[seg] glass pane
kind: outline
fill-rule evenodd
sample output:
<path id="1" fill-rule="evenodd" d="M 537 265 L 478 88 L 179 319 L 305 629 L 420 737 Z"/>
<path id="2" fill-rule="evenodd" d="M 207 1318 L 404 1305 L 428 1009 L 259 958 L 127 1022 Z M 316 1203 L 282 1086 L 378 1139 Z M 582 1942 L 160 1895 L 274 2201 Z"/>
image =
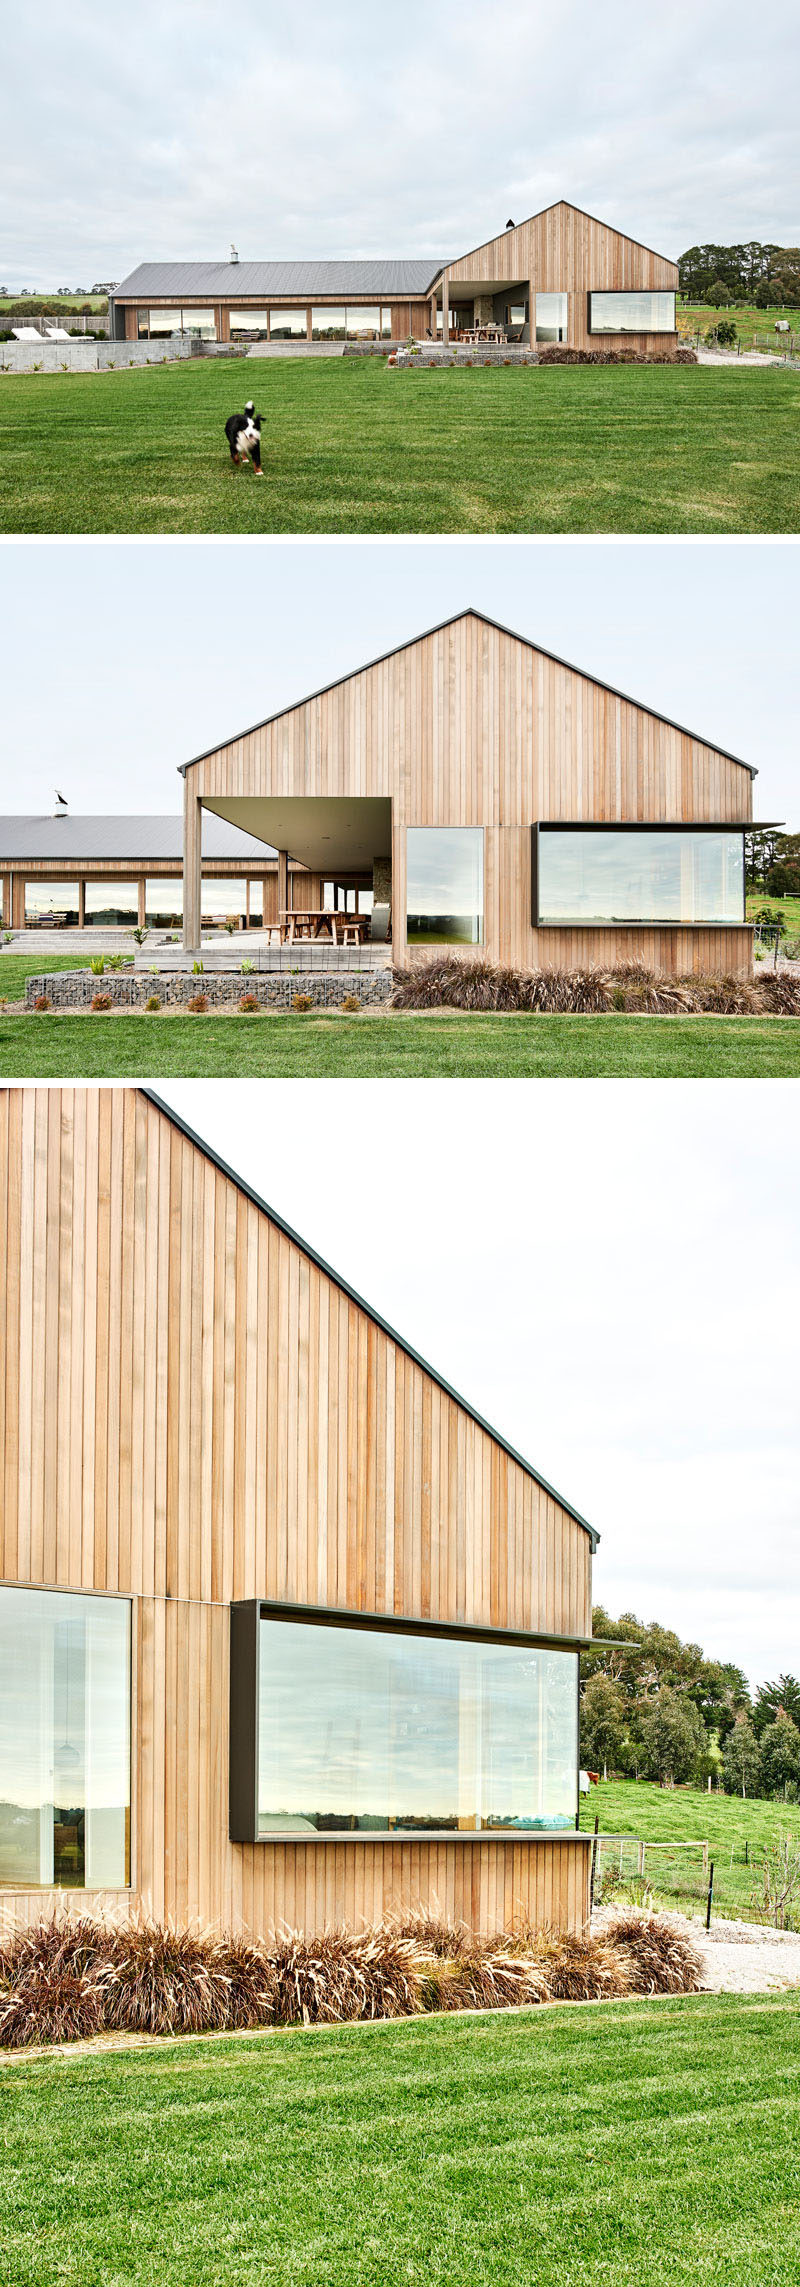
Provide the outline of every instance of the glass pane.
<path id="1" fill-rule="evenodd" d="M 135 927 L 138 920 L 138 891 L 136 882 L 86 882 L 85 889 L 85 920 L 95 926 L 102 924 Z"/>
<path id="2" fill-rule="evenodd" d="M 443 942 L 481 943 L 483 935 L 483 830 L 479 828 L 409 828 L 407 835 L 407 929 L 409 942 L 433 944 Z"/>
<path id="3" fill-rule="evenodd" d="M 742 832 L 651 829 L 630 831 L 592 828 L 569 831 L 546 828 L 538 836 L 538 917 L 540 922 L 629 922 L 742 923 L 744 916 L 744 848 Z"/>
<path id="4" fill-rule="evenodd" d="M 178 927 L 182 924 L 183 906 L 183 886 L 181 878 L 169 879 L 148 879 L 146 883 L 146 922 L 149 927 Z"/>
<path id="5" fill-rule="evenodd" d="M 263 922 L 264 898 L 264 884 L 263 878 L 250 881 L 250 925 L 260 927 Z"/>
<path id="6" fill-rule="evenodd" d="M 346 314 L 346 331 L 349 338 L 378 338 L 381 330 L 381 313 L 379 307 L 348 307 Z"/>
<path id="7" fill-rule="evenodd" d="M 504 1828 L 536 1830 L 574 1827 L 577 1792 L 577 1656 L 570 1653 L 372 1630 L 260 1618 L 259 1665 L 258 1833 Z"/>
<path id="8" fill-rule="evenodd" d="M 536 294 L 536 339 L 540 342 L 561 342 L 566 340 L 568 323 L 568 298 L 566 292 Z"/>
<path id="9" fill-rule="evenodd" d="M 77 927 L 79 894 L 77 882 L 62 883 L 40 880 L 32 880 L 25 883 L 25 926 L 68 927 Z"/>
<path id="10" fill-rule="evenodd" d="M 4 1587 L 0 1591 L 0 1881 L 26 1887 L 123 1888 L 129 1880 L 130 1737 L 130 1607 L 127 1601 Z"/>
<path id="11" fill-rule="evenodd" d="M 269 325 L 270 339 L 305 339 L 307 334 L 306 309 L 302 308 L 297 310 L 271 310 L 269 314 Z"/>
<path id="12" fill-rule="evenodd" d="M 620 333 L 640 332 L 653 333 L 675 331 L 675 292 L 652 292 L 628 291 L 624 292 L 592 292 L 590 298 L 589 331 L 595 333 L 605 332 Z"/>
<path id="13" fill-rule="evenodd" d="M 182 312 L 182 325 L 184 333 L 205 338 L 216 338 L 215 314 L 212 309 L 185 308 Z"/>
<path id="14" fill-rule="evenodd" d="M 321 307 L 312 309 L 312 338 L 317 339 L 343 339 L 346 331 L 346 312 L 344 307 Z"/>
<path id="15" fill-rule="evenodd" d="M 149 312 L 149 331 L 152 336 L 181 332 L 181 313 L 180 309 L 151 308 Z"/>
<path id="16" fill-rule="evenodd" d="M 243 310 L 231 310 L 229 318 L 230 331 L 232 339 L 237 333 L 253 333 L 267 335 L 267 311 Z"/>
<path id="17" fill-rule="evenodd" d="M 381 311 L 381 333 L 384 338 L 392 338 L 392 315 L 390 306 L 384 306 Z"/>
<path id="18" fill-rule="evenodd" d="M 202 907 L 202 923 L 208 925 L 244 914 L 246 906 L 246 886 L 244 880 L 225 880 L 217 881 L 204 879 L 202 883 L 201 903 Z"/>

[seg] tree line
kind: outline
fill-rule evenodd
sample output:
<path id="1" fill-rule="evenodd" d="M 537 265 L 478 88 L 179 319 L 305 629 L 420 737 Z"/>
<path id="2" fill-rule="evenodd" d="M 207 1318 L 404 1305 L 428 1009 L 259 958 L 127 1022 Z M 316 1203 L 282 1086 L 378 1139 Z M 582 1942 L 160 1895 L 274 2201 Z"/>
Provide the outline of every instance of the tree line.
<path id="1" fill-rule="evenodd" d="M 693 247 L 678 258 L 680 292 L 691 301 L 722 307 L 732 302 L 751 303 L 758 307 L 800 306 L 800 247 L 781 247 L 770 243 L 749 242 L 732 246 L 708 245 Z"/>
<path id="2" fill-rule="evenodd" d="M 759 1686 L 752 1697 L 744 1673 L 733 1664 L 706 1659 L 699 1644 L 682 1643 L 676 1634 L 657 1623 L 641 1624 L 631 1613 L 613 1621 L 601 1606 L 593 1611 L 593 1635 L 612 1640 L 582 1654 L 580 1751 L 582 1765 L 608 1776 L 651 1779 L 663 1785 L 718 1783 L 726 1793 L 800 1802 L 800 1681 L 788 1674 Z"/>
<path id="3" fill-rule="evenodd" d="M 784 833 L 776 829 L 764 827 L 750 830 L 745 836 L 745 861 L 747 886 L 777 897 L 781 897 L 800 894 L 800 833 Z"/>

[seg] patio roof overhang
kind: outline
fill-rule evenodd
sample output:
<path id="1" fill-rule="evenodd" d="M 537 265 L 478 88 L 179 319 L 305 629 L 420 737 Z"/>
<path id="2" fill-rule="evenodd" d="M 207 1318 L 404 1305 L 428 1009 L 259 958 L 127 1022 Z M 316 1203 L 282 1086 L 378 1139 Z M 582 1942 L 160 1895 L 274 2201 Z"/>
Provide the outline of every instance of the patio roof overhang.
<path id="1" fill-rule="evenodd" d="M 374 857 L 388 855 L 391 849 L 391 801 L 389 797 L 269 796 L 202 797 L 202 807 L 246 830 L 274 850 L 286 851 L 291 858 L 325 877 L 345 871 L 371 873 Z"/>

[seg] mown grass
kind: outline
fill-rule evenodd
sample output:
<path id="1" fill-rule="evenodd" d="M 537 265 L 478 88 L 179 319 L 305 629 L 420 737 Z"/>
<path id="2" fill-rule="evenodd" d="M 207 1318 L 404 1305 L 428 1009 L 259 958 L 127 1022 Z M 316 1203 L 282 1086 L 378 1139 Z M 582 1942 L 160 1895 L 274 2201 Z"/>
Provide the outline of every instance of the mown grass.
<path id="1" fill-rule="evenodd" d="M 717 1913 L 752 1919 L 760 1888 L 757 1865 L 765 1847 L 787 1831 L 800 1838 L 800 1806 L 719 1794 L 690 1788 L 666 1789 L 646 1782 L 601 1780 L 581 1802 L 581 1828 L 590 1831 L 599 1813 L 601 1833 L 637 1836 L 658 1843 L 709 1840 L 709 1857 L 715 1863 L 714 1892 Z M 674 1858 L 659 1860 L 658 1853 L 646 1860 L 646 1871 L 664 1904 L 677 1903 L 686 1911 L 698 1910 L 703 1883 L 700 1852 L 686 1852 L 686 1875 L 695 1893 L 694 1908 L 682 1889 L 671 1887 L 668 1875 L 680 1862 Z M 747 1843 L 749 1863 L 744 1862 Z"/>
<path id="2" fill-rule="evenodd" d="M 18 532 L 792 532 L 800 530 L 800 371 L 715 368 L 505 368 L 391 373 L 380 359 L 197 361 L 95 374 L 0 376 L 0 446 L 5 474 L 0 529 Z M 226 416 L 251 392 L 263 417 L 264 481 L 230 467 L 223 431 Z"/>
<path id="3" fill-rule="evenodd" d="M 519 2287 L 720 2287 L 793 2287 L 800 2279 L 800 2052 L 798 1999 L 782 1995 L 562 2007 L 517 2015 L 166 2044 L 142 2051 L 13 2064 L 0 2071 L 2 2287 L 268 2287 Z"/>
<path id="4" fill-rule="evenodd" d="M 0 951 L 0 999 L 11 1002 L 23 1000 L 27 980 L 30 976 L 54 973 L 67 970 L 86 971 L 89 965 L 88 958 L 72 955 L 49 955 L 38 957 L 13 951 Z"/>
<path id="5" fill-rule="evenodd" d="M 0 1075 L 19 1078 L 204 1077 L 611 1077 L 778 1078 L 800 1075 L 800 1019 L 718 1019 L 628 1016 L 403 1014 L 371 1015 L 141 1015 L 125 1014 L 0 1015 Z"/>

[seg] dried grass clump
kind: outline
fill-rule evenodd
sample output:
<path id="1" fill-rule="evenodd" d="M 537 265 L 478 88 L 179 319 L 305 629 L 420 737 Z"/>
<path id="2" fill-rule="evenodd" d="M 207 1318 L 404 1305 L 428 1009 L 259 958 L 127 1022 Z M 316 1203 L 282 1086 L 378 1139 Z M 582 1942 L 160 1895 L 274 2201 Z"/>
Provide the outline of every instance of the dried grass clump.
<path id="1" fill-rule="evenodd" d="M 633 1990 L 625 1956 L 618 1956 L 609 1937 L 591 1936 L 587 1933 L 555 1932 L 545 1929 L 531 1934 L 531 1955 L 546 1982 L 549 1998 L 554 2001 L 612 1999 Z"/>
<path id="2" fill-rule="evenodd" d="M 465 1011 L 512 1012 L 518 1011 L 575 1012 L 602 1010 L 610 1005 L 608 984 L 603 972 L 590 967 L 576 972 L 554 968 L 528 972 L 483 960 L 462 959 L 446 954 L 416 965 L 394 968 L 392 1006 L 406 1010 L 449 1007 Z"/>
<path id="3" fill-rule="evenodd" d="M 608 1926 L 606 1938 L 617 1960 L 627 1965 L 630 1981 L 629 1990 L 639 1994 L 696 1992 L 702 1973 L 702 1960 L 693 1939 L 666 1917 L 633 1913 L 613 1917 Z"/>
<path id="4" fill-rule="evenodd" d="M 756 1004 L 764 1014 L 800 1016 L 800 977 L 788 975 L 784 970 L 768 972 L 758 978 L 755 987 Z"/>
<path id="5" fill-rule="evenodd" d="M 405 2017 L 421 2014 L 423 2003 L 421 1977 L 413 1943 L 386 1926 L 369 1928 L 358 1934 L 339 1929 L 326 1930 L 316 1939 L 291 1929 L 280 1933 L 269 1950 L 273 1979 L 274 2022 L 316 2024 Z"/>
<path id="6" fill-rule="evenodd" d="M 25 1976 L 66 1968 L 78 1975 L 93 1971 L 104 1955 L 111 1940 L 111 1934 L 106 1925 L 87 1916 L 63 1917 L 54 1914 L 35 1923 L 11 1932 L 0 1940 L 0 1984 L 16 1983 Z"/>
<path id="7" fill-rule="evenodd" d="M 8 1990 L 0 1994 L 0 2048 L 19 2049 L 30 2046 L 51 2045 L 93 2037 L 101 2031 L 103 2022 L 102 1998 L 96 1976 L 90 1971 L 82 1972 L 65 1958 L 35 1963 L 22 1972 Z"/>
<path id="8" fill-rule="evenodd" d="M 98 1972 L 105 2024 L 109 2029 L 161 2034 L 223 2030 L 229 2022 L 230 1980 L 225 1968 L 224 1949 L 210 1934 L 161 1925 L 142 1919 L 112 1932 L 107 1956 Z"/>

